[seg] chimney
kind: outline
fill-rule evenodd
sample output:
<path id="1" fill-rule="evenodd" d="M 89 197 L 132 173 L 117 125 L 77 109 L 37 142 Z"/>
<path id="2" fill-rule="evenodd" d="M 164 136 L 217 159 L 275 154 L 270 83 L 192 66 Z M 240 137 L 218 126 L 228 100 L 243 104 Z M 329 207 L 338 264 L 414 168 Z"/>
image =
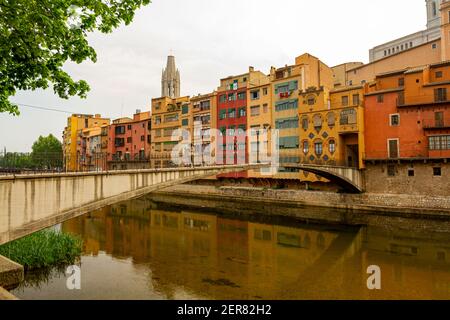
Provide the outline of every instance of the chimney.
<path id="1" fill-rule="evenodd" d="M 101 115 L 99 114 L 95 114 L 95 118 L 101 118 Z"/>
<path id="2" fill-rule="evenodd" d="M 134 113 L 139 114 L 141 113 L 141 109 L 136 109 L 136 112 Z"/>
<path id="3" fill-rule="evenodd" d="M 252 66 L 249 67 L 249 72 L 254 72 L 254 67 Z"/>

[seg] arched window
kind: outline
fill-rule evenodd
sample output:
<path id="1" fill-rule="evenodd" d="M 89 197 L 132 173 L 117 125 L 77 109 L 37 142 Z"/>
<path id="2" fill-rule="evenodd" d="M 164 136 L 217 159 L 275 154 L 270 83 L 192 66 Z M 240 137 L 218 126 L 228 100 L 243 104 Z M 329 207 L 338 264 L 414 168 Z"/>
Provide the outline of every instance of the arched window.
<path id="1" fill-rule="evenodd" d="M 327 116 L 328 125 L 329 127 L 333 127 L 335 124 L 335 114 L 332 112 L 330 112 Z"/>
<path id="2" fill-rule="evenodd" d="M 307 116 L 303 116 L 301 122 L 302 120 L 302 129 L 307 130 L 308 130 L 308 123 L 309 121 Z"/>
<path id="3" fill-rule="evenodd" d="M 304 154 L 308 154 L 309 150 L 309 144 L 308 140 L 304 140 L 303 143 L 303 152 Z"/>
<path id="4" fill-rule="evenodd" d="M 328 148 L 329 148 L 329 152 L 333 154 L 336 150 L 336 147 L 335 140 L 331 139 L 330 141 L 329 139 L 329 143 Z"/>
<path id="5" fill-rule="evenodd" d="M 323 151 L 323 146 L 322 141 L 318 140 L 314 143 L 314 147 L 316 155 L 318 155 L 318 156 L 322 155 Z"/>
<path id="6" fill-rule="evenodd" d="M 314 128 L 318 129 L 322 128 L 322 119 L 321 115 L 317 114 L 315 116 L 314 114 L 313 120 L 314 124 Z"/>

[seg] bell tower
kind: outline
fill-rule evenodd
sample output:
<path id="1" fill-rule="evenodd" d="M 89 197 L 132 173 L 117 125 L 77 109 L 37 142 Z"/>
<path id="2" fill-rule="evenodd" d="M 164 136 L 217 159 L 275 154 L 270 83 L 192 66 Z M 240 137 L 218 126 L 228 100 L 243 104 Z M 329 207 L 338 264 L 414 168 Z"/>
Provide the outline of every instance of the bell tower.
<path id="1" fill-rule="evenodd" d="M 440 13 L 439 11 L 442 0 L 426 0 L 427 14 L 427 29 L 439 28 L 440 24 Z"/>
<path id="2" fill-rule="evenodd" d="M 440 7 L 441 23 L 441 44 L 442 56 L 441 54 L 442 61 L 446 61 L 450 60 L 450 1 L 448 0 L 444 0 L 441 5 Z"/>

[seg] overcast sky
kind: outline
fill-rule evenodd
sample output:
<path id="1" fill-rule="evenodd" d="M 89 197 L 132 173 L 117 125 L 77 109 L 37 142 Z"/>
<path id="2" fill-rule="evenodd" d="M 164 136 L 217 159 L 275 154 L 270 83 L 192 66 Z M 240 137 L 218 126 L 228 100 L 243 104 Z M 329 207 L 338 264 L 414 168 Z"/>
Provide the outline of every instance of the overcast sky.
<path id="1" fill-rule="evenodd" d="M 88 38 L 98 54 L 98 63 L 85 62 L 79 65 L 69 63 L 64 67 L 74 78 L 87 80 L 91 87 L 87 100 L 72 98 L 68 100 L 59 99 L 51 90 L 19 93 L 10 100 L 19 103 L 59 109 L 75 113 L 101 114 L 112 119 L 133 114 L 136 109 L 149 110 L 151 98 L 160 96 L 161 72 L 166 62 L 166 58 L 172 51 L 176 58 L 176 62 L 181 74 L 181 95 L 191 95 L 210 92 L 217 88 L 220 78 L 246 72 L 250 65 L 267 74 L 272 66 L 278 67 L 294 63 L 295 57 L 307 52 L 318 57 L 330 66 L 350 61 L 368 62 L 368 50 L 374 46 L 423 29 L 426 25 L 425 0 L 323 0 L 319 1 L 305 0 L 154 0 L 151 4 L 138 11 L 132 24 L 118 29 L 111 34 L 93 34 Z M 53 134 L 60 139 L 69 114 L 20 107 L 21 115 L 16 117 L 0 113 L 0 149 L 6 147 L 8 151 L 28 152 L 39 135 Z"/>

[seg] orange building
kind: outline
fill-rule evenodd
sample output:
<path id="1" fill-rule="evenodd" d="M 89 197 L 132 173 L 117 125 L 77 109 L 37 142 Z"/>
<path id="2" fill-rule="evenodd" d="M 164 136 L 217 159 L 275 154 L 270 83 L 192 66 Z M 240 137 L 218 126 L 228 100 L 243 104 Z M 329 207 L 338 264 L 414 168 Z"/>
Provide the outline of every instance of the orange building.
<path id="1" fill-rule="evenodd" d="M 378 75 L 375 81 L 365 85 L 365 153 L 364 158 L 367 166 L 366 179 L 368 191 L 395 192 L 398 188 L 398 192 L 427 193 L 432 188 L 436 188 L 434 194 L 447 193 L 450 188 L 450 166 L 446 163 L 450 156 L 450 101 L 449 97 L 450 85 L 450 61 L 436 64 Z M 380 172 L 388 178 L 380 180 Z"/>

